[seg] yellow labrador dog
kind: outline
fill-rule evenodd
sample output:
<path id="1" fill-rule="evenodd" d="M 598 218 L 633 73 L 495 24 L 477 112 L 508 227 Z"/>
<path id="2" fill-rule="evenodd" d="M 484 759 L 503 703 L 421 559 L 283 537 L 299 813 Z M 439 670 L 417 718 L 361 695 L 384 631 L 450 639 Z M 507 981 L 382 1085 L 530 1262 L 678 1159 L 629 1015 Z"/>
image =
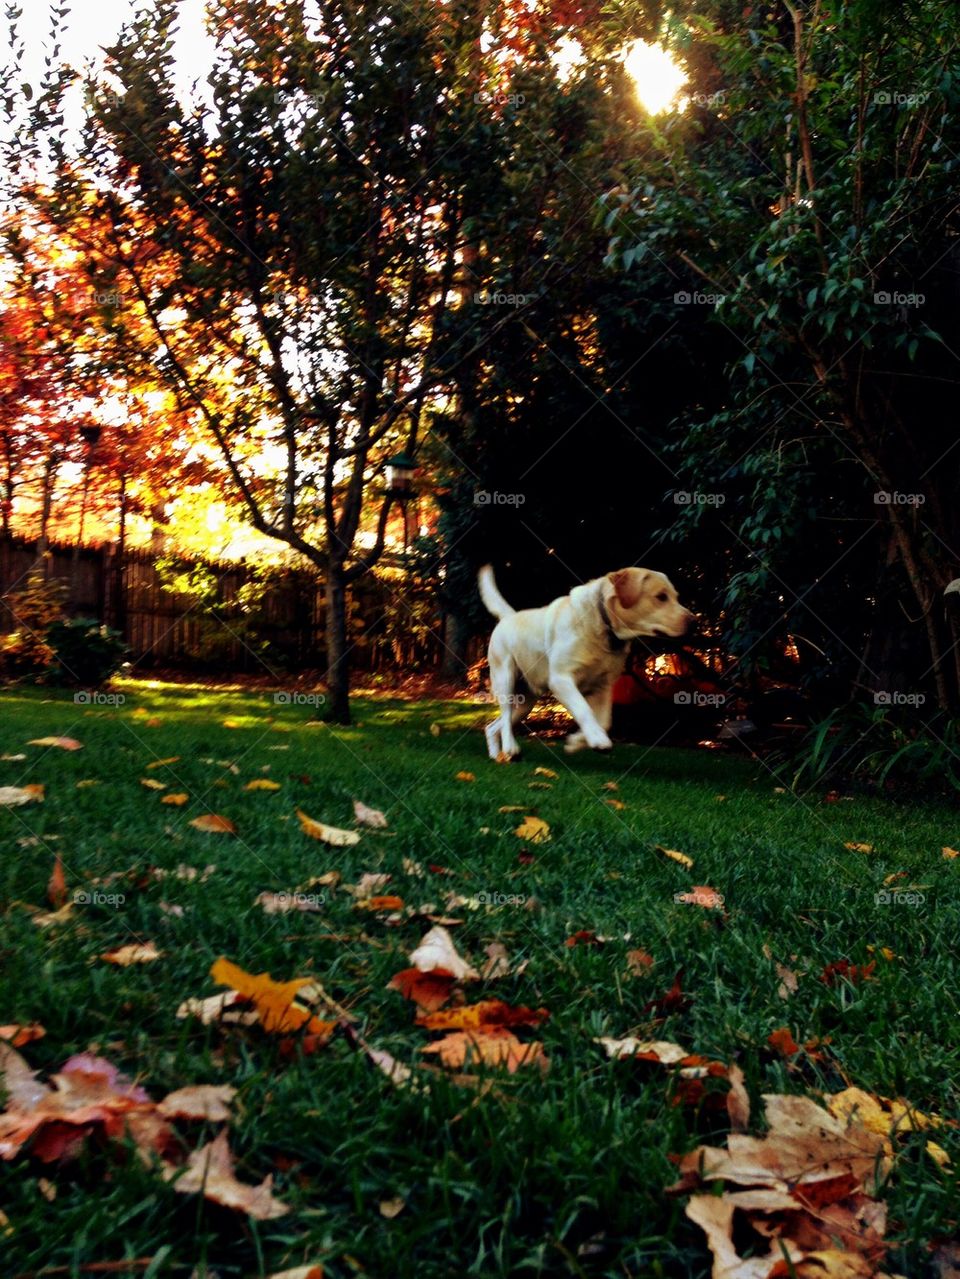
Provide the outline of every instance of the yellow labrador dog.
<path id="1" fill-rule="evenodd" d="M 491 565 L 479 570 L 479 590 L 485 606 L 499 620 L 490 639 L 488 653 L 492 690 L 501 714 L 485 730 L 490 758 L 519 754 L 514 728 L 529 712 L 538 696 L 549 692 L 564 706 L 580 728 L 566 740 L 565 749 L 571 753 L 586 746 L 605 751 L 613 746 L 608 734 L 612 713 L 612 685 L 624 669 L 629 640 L 642 636 L 683 636 L 692 628 L 693 615 L 679 604 L 676 589 L 662 573 L 634 567 L 618 570 L 579 586 L 544 607 L 516 611 L 505 600 L 497 588 Z"/>

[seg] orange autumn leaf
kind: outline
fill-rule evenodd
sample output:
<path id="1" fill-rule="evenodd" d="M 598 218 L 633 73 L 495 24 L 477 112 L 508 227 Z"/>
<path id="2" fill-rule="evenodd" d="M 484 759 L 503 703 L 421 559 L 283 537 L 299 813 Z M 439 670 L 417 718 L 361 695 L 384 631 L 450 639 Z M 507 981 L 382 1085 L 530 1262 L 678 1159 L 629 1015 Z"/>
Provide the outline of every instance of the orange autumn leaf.
<path id="1" fill-rule="evenodd" d="M 475 774 L 466 770 L 460 770 L 455 776 L 454 780 L 462 782 L 475 782 L 476 780 Z"/>
<path id="2" fill-rule="evenodd" d="M 768 1037 L 767 1043 L 783 1057 L 790 1057 L 800 1051 L 799 1045 L 794 1041 L 791 1031 L 786 1027 L 775 1029 Z"/>
<path id="3" fill-rule="evenodd" d="M 543 1046 L 540 1042 L 523 1043 L 510 1030 L 500 1027 L 495 1027 L 485 1031 L 460 1031 L 449 1034 L 437 1042 L 424 1046 L 421 1052 L 438 1054 L 441 1062 L 449 1068 L 460 1069 L 469 1061 L 495 1067 L 505 1067 L 511 1073 L 515 1073 L 521 1066 L 536 1063 L 546 1065 L 546 1059 L 543 1053 Z"/>
<path id="4" fill-rule="evenodd" d="M 594 945 L 598 946 L 603 944 L 603 940 L 597 936 L 596 932 L 591 930 L 579 930 L 565 940 L 565 945 L 571 948 L 578 945 Z"/>
<path id="5" fill-rule="evenodd" d="M 211 813 L 200 816 L 191 820 L 188 825 L 205 832 L 236 834 L 236 828 L 231 820 L 221 815 Z"/>
<path id="6" fill-rule="evenodd" d="M 64 905 L 67 895 L 67 885 L 61 856 L 59 852 L 55 855 L 54 865 L 47 888 L 47 899 L 53 909 L 57 910 Z"/>
<path id="7" fill-rule="evenodd" d="M 951 860 L 960 857 L 960 851 L 947 846 L 943 846 L 942 849 L 942 855 L 944 859 Z"/>
<path id="8" fill-rule="evenodd" d="M 860 966 L 854 965 L 844 960 L 834 961 L 825 966 L 820 976 L 820 980 L 830 987 L 834 986 L 839 978 L 844 978 L 854 984 L 873 979 L 876 961 Z"/>
<path id="9" fill-rule="evenodd" d="M 367 897 L 357 902 L 357 911 L 403 911 L 404 905 L 404 899 L 387 893 L 386 897 Z"/>
<path id="10" fill-rule="evenodd" d="M 621 811 L 626 808 L 626 804 L 622 801 L 615 798 L 603 800 L 605 805 L 616 811 Z"/>
<path id="11" fill-rule="evenodd" d="M 525 1007 L 513 1007 L 500 1000 L 493 999 L 462 1006 L 445 1011 L 439 1011 L 417 1015 L 416 1024 L 431 1030 L 479 1030 L 484 1031 L 498 1027 L 525 1026 L 537 1026 L 550 1016 L 545 1008 L 535 1010 Z"/>
<path id="12" fill-rule="evenodd" d="M 123 967 L 152 962 L 162 957 L 162 952 L 158 951 L 153 942 L 132 943 L 101 954 L 97 957 L 107 962 Z"/>
<path id="13" fill-rule="evenodd" d="M 298 808 L 296 812 L 302 832 L 310 837 L 334 846 L 351 846 L 359 842 L 360 836 L 356 831 L 350 831 L 331 826 L 311 818 Z"/>
<path id="14" fill-rule="evenodd" d="M 147 770 L 151 770 L 170 765 L 179 761 L 181 757 L 179 756 L 174 756 L 156 760 L 146 765 Z"/>
<path id="15" fill-rule="evenodd" d="M 655 849 L 668 858 L 678 863 L 686 869 L 692 869 L 694 865 L 693 859 L 686 854 L 680 851 L 663 847 L 659 845 L 655 845 Z"/>
<path id="16" fill-rule="evenodd" d="M 18 1048 L 45 1036 L 47 1030 L 39 1023 L 31 1023 L 29 1024 L 16 1024 L 0 1025 L 0 1040 L 14 1048 Z"/>
<path id="17" fill-rule="evenodd" d="M 171 793 L 162 797 L 161 802 L 168 805 L 181 806 L 187 803 L 189 798 L 188 793 Z"/>
<path id="18" fill-rule="evenodd" d="M 69 751 L 74 751 L 82 749 L 82 743 L 71 737 L 51 736 L 31 740 L 26 744 L 49 747 L 53 747 Z"/>
<path id="19" fill-rule="evenodd" d="M 856 851 L 866 853 L 874 853 L 874 847 L 872 844 L 859 842 L 845 842 L 844 847 L 852 851 Z"/>
<path id="20" fill-rule="evenodd" d="M 212 1142 L 189 1154 L 185 1171 L 169 1164 L 163 1173 L 164 1179 L 173 1181 L 175 1190 L 181 1193 L 202 1193 L 205 1198 L 220 1205 L 238 1210 L 257 1220 L 271 1220 L 289 1213 L 289 1208 L 272 1195 L 272 1176 L 268 1176 L 261 1184 L 254 1185 L 238 1182 L 234 1172 L 234 1159 L 228 1145 L 227 1132 L 224 1128 Z"/>
<path id="21" fill-rule="evenodd" d="M 269 973 L 251 974 L 222 956 L 210 968 L 210 977 L 219 984 L 225 985 L 250 1000 L 256 1008 L 263 1028 L 269 1033 L 290 1033 L 305 1027 L 309 1033 L 325 1039 L 331 1035 L 336 1023 L 320 1021 L 304 1006 L 295 1002 L 297 992 L 311 984 L 311 978 L 301 977 L 285 983 L 273 981 Z"/>
<path id="22" fill-rule="evenodd" d="M 653 967 L 655 961 L 649 953 L 642 949 L 633 949 L 626 953 L 628 971 L 634 976 L 639 976 Z"/>
<path id="23" fill-rule="evenodd" d="M 427 1013 L 437 1011 L 448 1000 L 456 979 L 452 973 L 442 968 L 437 968 L 427 972 L 411 967 L 396 974 L 387 985 L 387 989 L 396 990 L 405 998 L 414 1002 Z"/>

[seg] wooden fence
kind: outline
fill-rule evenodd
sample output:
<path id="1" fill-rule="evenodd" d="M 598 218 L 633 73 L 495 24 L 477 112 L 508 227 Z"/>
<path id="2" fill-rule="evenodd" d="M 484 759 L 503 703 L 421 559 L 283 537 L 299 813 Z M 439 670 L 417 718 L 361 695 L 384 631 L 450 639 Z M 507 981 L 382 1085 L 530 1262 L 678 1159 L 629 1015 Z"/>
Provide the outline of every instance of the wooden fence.
<path id="1" fill-rule="evenodd" d="M 318 668 L 324 665 L 325 597 L 322 579 L 307 569 L 285 568 L 265 577 L 245 562 L 221 562 L 174 557 L 148 549 L 126 550 L 121 561 L 115 546 L 85 547 L 51 544 L 46 555 L 46 574 L 65 586 L 65 610 L 69 616 L 97 618 L 121 632 L 138 666 L 189 666 L 201 669 L 264 673 L 279 663 L 288 668 Z M 441 666 L 444 654 L 444 619 L 437 608 L 413 638 L 389 619 L 398 610 L 386 607 L 390 585 L 368 574 L 353 590 L 351 662 L 358 668 L 375 671 L 399 665 L 427 669 Z M 23 588 L 38 560 L 36 543 L 18 538 L 0 538 L 0 633 L 16 629 L 17 621 L 4 598 Z M 176 574 L 200 573 L 215 584 L 215 604 L 211 608 L 200 602 L 196 593 L 170 590 L 171 566 Z M 244 588 L 255 589 L 256 601 L 251 607 L 242 600 Z"/>

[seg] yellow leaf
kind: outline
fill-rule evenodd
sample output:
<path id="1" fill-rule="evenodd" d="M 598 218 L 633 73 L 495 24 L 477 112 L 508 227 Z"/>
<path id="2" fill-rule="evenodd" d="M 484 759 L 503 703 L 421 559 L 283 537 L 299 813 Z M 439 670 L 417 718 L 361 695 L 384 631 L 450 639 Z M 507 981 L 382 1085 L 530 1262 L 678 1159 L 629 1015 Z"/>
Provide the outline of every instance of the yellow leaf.
<path id="1" fill-rule="evenodd" d="M 146 788 L 154 790 L 162 790 L 166 789 L 166 784 L 151 778 L 140 778 L 140 784 Z"/>
<path id="2" fill-rule="evenodd" d="M 336 1023 L 319 1021 L 303 1006 L 295 1002 L 296 995 L 304 987 L 310 985 L 312 979 L 304 977 L 283 983 L 274 981 L 269 973 L 251 974 L 222 956 L 211 966 L 210 977 L 219 984 L 225 985 L 252 1001 L 258 1011 L 263 1029 L 270 1033 L 290 1033 L 305 1026 L 308 1032 L 329 1038 Z"/>
<path id="3" fill-rule="evenodd" d="M 249 781 L 243 789 L 246 791 L 275 791 L 281 788 L 280 783 L 266 778 L 260 778 Z"/>
<path id="4" fill-rule="evenodd" d="M 162 952 L 158 951 L 152 942 L 145 943 L 131 943 L 111 951 L 100 954 L 99 958 L 113 964 L 123 967 L 145 963 L 152 962 L 162 957 Z"/>
<path id="5" fill-rule="evenodd" d="M 463 770 L 455 774 L 455 780 L 462 782 L 475 782 L 477 777 L 471 772 Z"/>
<path id="6" fill-rule="evenodd" d="M 538 766 L 534 770 L 534 775 L 554 780 L 558 779 L 558 773 L 551 769 L 546 767 Z"/>
<path id="7" fill-rule="evenodd" d="M 191 820 L 188 824 L 199 830 L 212 833 L 225 833 L 236 834 L 236 828 L 230 819 L 217 814 L 205 814 Z"/>
<path id="8" fill-rule="evenodd" d="M 168 805 L 181 806 L 187 803 L 189 798 L 188 793 L 170 793 L 162 798 L 161 802 Z"/>
<path id="9" fill-rule="evenodd" d="M 614 781 L 607 781 L 602 784 L 601 789 L 607 791 L 611 791 L 615 792 L 619 790 L 618 782 Z"/>
<path id="10" fill-rule="evenodd" d="M 606 806 L 610 807 L 616 811 L 621 811 L 626 808 L 626 804 L 622 801 L 618 799 L 606 799 L 604 802 Z"/>
<path id="11" fill-rule="evenodd" d="M 849 850 L 867 853 L 874 853 L 874 846 L 870 844 L 858 842 L 845 842 L 844 846 Z"/>
<path id="12" fill-rule="evenodd" d="M 677 850 L 668 849 L 656 844 L 655 849 L 670 859 L 681 865 L 686 869 L 692 869 L 694 865 L 694 860 L 684 853 Z"/>
<path id="13" fill-rule="evenodd" d="M 309 817 L 301 810 L 297 808 L 296 812 L 300 822 L 301 830 L 310 837 L 335 846 L 352 846 L 359 842 L 360 838 L 359 833 L 330 826 Z"/>
<path id="14" fill-rule="evenodd" d="M 550 840 L 550 828 L 547 822 L 538 817 L 530 815 L 525 817 L 523 821 L 514 833 L 519 838 L 534 843 L 544 843 Z"/>
<path id="15" fill-rule="evenodd" d="M 174 756 L 156 760 L 146 765 L 147 770 L 152 770 L 172 764 L 179 761 L 180 756 Z"/>
<path id="16" fill-rule="evenodd" d="M 960 856 L 960 851 L 954 849 L 947 846 L 942 847 L 942 855 L 944 859 L 952 860 Z"/>

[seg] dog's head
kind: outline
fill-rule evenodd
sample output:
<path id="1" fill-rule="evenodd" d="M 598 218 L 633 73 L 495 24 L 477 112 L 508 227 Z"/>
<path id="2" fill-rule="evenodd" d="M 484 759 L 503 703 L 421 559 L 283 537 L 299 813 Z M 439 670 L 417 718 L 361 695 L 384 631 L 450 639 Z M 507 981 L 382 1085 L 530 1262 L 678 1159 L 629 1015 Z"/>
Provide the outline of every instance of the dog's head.
<path id="1" fill-rule="evenodd" d="M 622 639 L 644 636 L 659 636 L 681 637 L 694 628 L 694 615 L 679 603 L 676 590 L 667 577 L 658 572 L 641 568 L 631 567 L 609 573 L 603 580 L 602 599 L 614 631 Z"/>

